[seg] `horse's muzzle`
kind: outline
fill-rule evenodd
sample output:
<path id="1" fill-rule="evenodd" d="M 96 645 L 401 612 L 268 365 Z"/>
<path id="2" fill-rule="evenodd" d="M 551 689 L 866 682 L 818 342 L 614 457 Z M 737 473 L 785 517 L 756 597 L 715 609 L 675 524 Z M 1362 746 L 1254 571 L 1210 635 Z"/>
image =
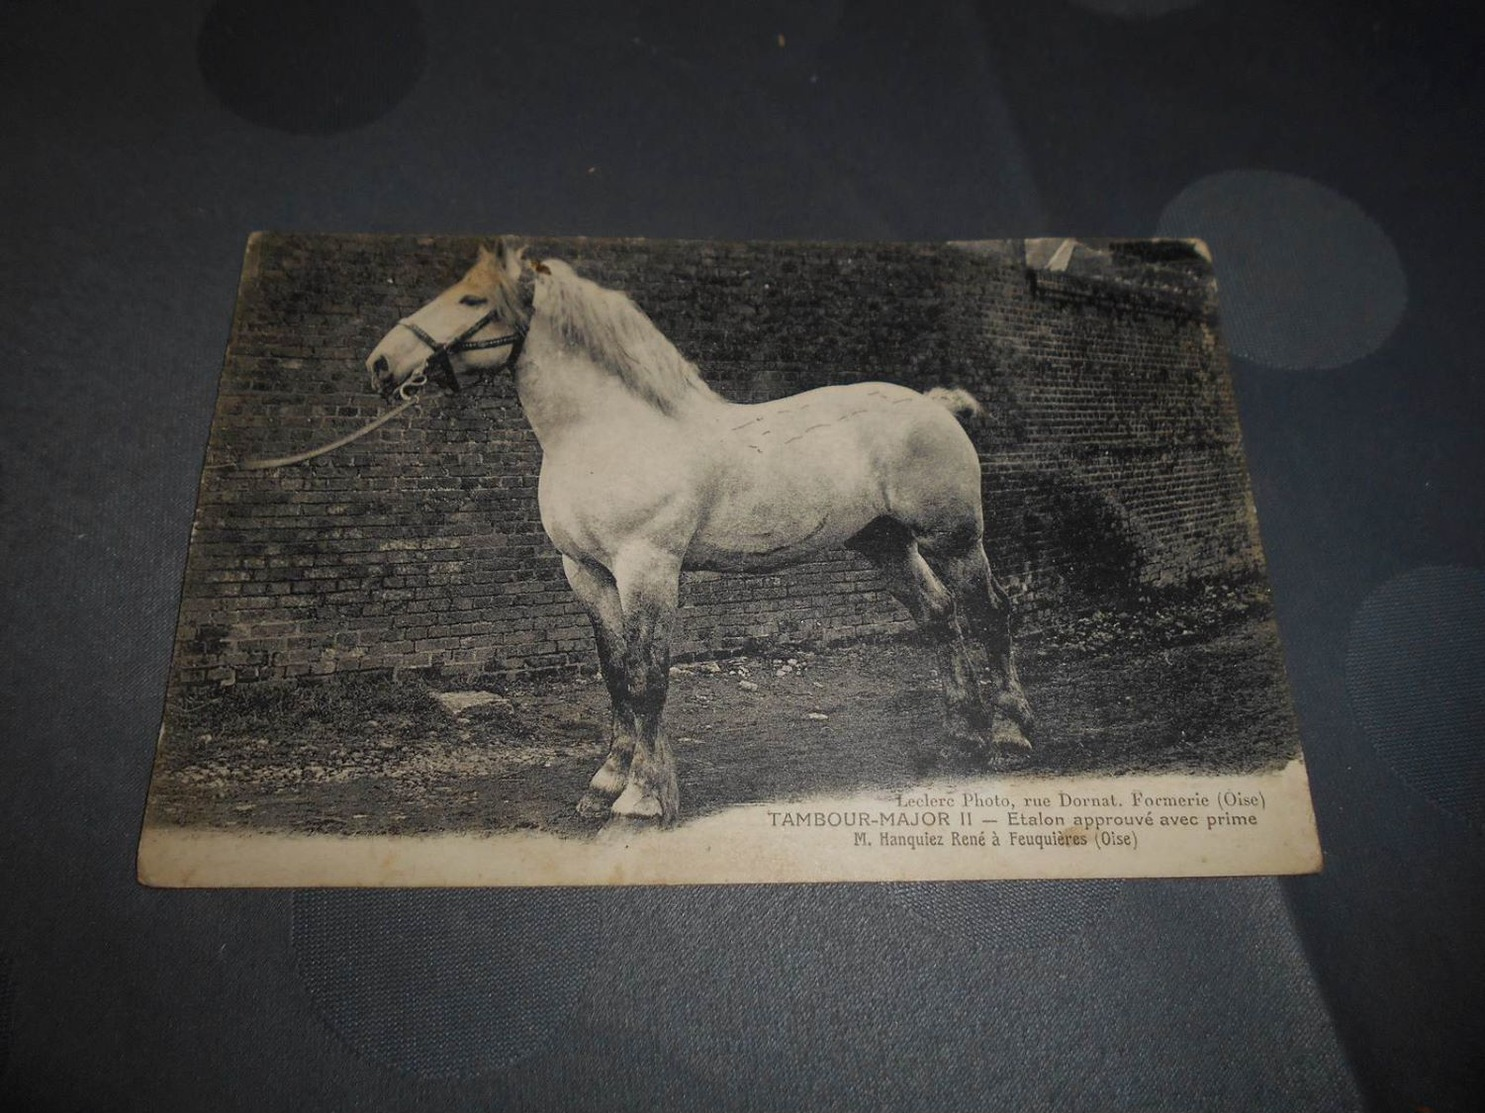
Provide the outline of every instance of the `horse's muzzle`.
<path id="1" fill-rule="evenodd" d="M 372 387 L 379 393 L 384 400 L 389 400 L 396 389 L 396 384 L 390 371 L 390 366 L 385 356 L 379 355 L 368 362 L 368 369 L 370 373 Z"/>

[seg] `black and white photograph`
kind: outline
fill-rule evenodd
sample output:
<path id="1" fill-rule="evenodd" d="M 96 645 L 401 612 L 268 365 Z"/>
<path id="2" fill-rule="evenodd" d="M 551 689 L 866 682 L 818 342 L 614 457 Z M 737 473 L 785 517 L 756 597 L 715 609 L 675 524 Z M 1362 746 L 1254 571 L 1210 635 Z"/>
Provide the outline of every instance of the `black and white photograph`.
<path id="1" fill-rule="evenodd" d="M 260 234 L 250 240 L 200 490 L 139 866 L 150 884 L 536 884 L 1291 873 L 1318 867 L 1318 848 L 1224 349 L 1211 256 L 1201 241 L 1040 239 L 938 244 L 754 243 L 439 236 Z"/>
<path id="2" fill-rule="evenodd" d="M 116 5 L 0 2 L 3 420 L 0 461 L 0 1109 L 220 1113 L 975 1111 L 1474 1113 L 1485 1090 L 1485 361 L 1482 357 L 1485 23 L 1467 0 L 1047 0 L 492 3 L 488 0 L 162 0 Z"/>

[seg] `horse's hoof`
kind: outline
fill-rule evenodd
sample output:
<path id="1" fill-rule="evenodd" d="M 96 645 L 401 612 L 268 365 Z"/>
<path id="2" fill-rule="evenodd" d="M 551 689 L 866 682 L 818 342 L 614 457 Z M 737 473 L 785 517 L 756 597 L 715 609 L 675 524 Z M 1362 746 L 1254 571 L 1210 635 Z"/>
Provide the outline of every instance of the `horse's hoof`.
<path id="1" fill-rule="evenodd" d="M 611 807 L 612 815 L 620 818 L 667 825 L 674 821 L 676 809 L 666 807 L 658 794 L 646 792 L 632 780 Z"/>
<path id="2" fill-rule="evenodd" d="M 1029 736 L 1034 732 L 1036 725 L 1036 717 L 1027 698 L 1018 692 L 1002 691 L 993 700 L 994 713 L 998 719 L 1009 719 L 1018 724 L 1023 734 Z"/>
<path id="3" fill-rule="evenodd" d="M 946 731 L 949 739 L 961 749 L 970 754 L 981 754 L 989 747 L 992 722 L 992 717 L 986 708 L 977 705 L 972 707 L 950 709 L 945 716 Z"/>
<path id="4" fill-rule="evenodd" d="M 965 723 L 958 722 L 949 724 L 945 733 L 949 744 L 966 753 L 978 756 L 983 755 L 987 748 L 988 743 L 983 732 Z"/>
<path id="5" fill-rule="evenodd" d="M 1032 742 L 1027 738 L 1022 726 L 1007 717 L 1002 716 L 997 718 L 991 732 L 991 745 L 995 753 L 1005 758 L 1016 758 L 1029 756 L 1033 750 Z"/>
<path id="6" fill-rule="evenodd" d="M 608 759 L 598 770 L 590 781 L 589 794 L 603 798 L 605 805 L 619 796 L 625 788 L 625 774 L 616 769 L 614 759 Z"/>
<path id="7" fill-rule="evenodd" d="M 604 819 L 609 815 L 610 805 L 610 799 L 590 790 L 582 796 L 576 806 L 577 814 L 590 819 Z"/>

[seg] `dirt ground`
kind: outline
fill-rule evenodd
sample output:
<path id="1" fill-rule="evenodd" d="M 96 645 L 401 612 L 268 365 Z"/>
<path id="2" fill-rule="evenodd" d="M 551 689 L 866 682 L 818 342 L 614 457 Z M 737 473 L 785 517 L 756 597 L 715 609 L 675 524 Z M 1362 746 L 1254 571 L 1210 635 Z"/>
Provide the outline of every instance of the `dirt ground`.
<path id="1" fill-rule="evenodd" d="M 308 685 L 188 691 L 173 699 L 150 802 L 151 823 L 355 835 L 532 828 L 576 835 L 598 830 L 573 807 L 606 751 L 607 694 L 595 676 L 515 683 L 417 676 L 398 680 L 350 676 Z M 1023 682 L 1040 719 L 1036 752 L 1010 773 L 1060 774 L 1257 770 L 1279 766 L 1298 748 L 1284 690 L 1276 631 L 1261 595 L 1209 589 L 1182 602 L 1072 619 L 1019 646 Z M 911 639 L 674 667 L 666 720 L 679 766 L 683 821 L 733 805 L 855 790 L 888 789 L 982 770 L 945 739 L 934 655 Z"/>

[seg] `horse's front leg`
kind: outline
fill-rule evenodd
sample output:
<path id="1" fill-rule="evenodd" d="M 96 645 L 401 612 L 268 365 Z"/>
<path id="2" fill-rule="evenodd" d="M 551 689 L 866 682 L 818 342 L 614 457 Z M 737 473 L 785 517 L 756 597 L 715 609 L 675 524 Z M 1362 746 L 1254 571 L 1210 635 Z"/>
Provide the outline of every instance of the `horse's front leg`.
<path id="1" fill-rule="evenodd" d="M 618 797 L 625 787 L 635 746 L 632 718 L 618 713 L 626 691 L 621 678 L 624 649 L 624 623 L 618 588 L 607 568 L 563 556 L 563 566 L 568 582 L 586 610 L 593 628 L 601 672 L 612 703 L 610 746 L 605 760 L 593 777 L 588 790 L 578 802 L 578 813 L 594 817 L 606 815 L 613 800 Z"/>
<path id="2" fill-rule="evenodd" d="M 626 786 L 611 807 L 615 816 L 670 824 L 677 818 L 680 803 L 674 759 L 660 723 L 668 690 L 669 650 L 679 593 L 680 557 L 648 544 L 626 548 L 614 561 L 613 569 L 623 616 L 623 650 L 617 676 L 619 695 L 615 701 L 616 717 L 635 740 Z"/>

